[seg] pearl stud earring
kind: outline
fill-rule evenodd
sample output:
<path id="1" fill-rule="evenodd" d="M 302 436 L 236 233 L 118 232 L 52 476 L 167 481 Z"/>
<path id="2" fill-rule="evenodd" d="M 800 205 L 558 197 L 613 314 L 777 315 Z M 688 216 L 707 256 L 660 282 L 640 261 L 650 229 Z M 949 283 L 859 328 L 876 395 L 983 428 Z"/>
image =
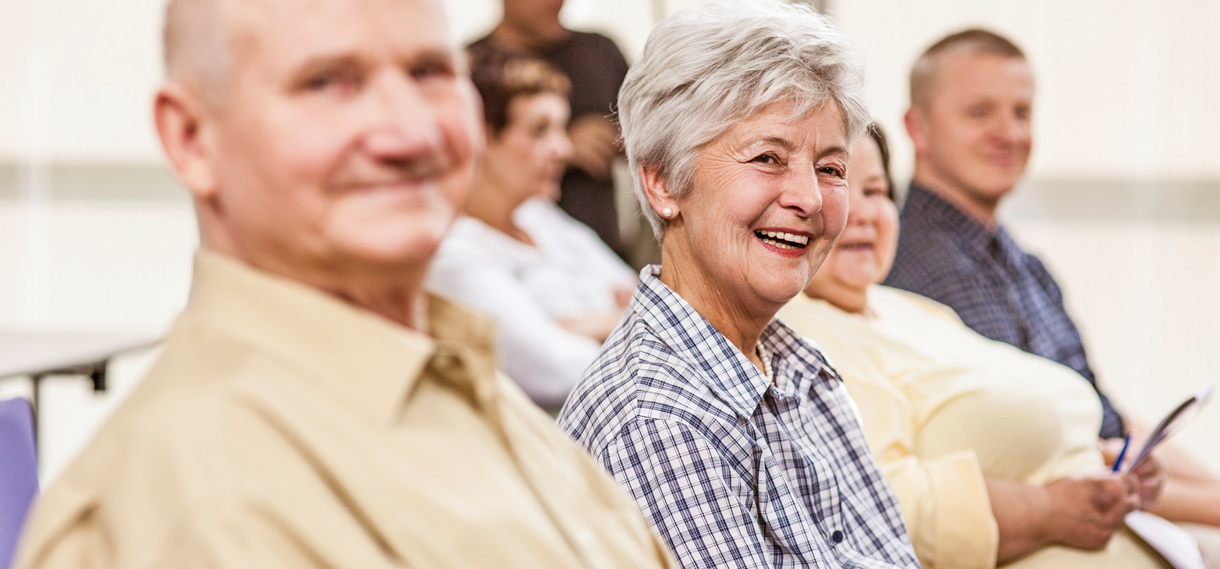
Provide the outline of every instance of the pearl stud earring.
<path id="1" fill-rule="evenodd" d="M 662 217 L 667 218 L 667 219 L 673 216 L 673 212 L 672 208 L 668 207 L 664 207 L 661 213 Z"/>

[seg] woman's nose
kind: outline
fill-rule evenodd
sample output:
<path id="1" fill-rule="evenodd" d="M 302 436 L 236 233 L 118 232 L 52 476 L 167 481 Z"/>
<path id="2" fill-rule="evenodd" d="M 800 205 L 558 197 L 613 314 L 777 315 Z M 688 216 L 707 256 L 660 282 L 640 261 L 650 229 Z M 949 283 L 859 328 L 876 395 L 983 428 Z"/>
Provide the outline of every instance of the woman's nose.
<path id="1" fill-rule="evenodd" d="M 815 171 L 811 168 L 792 171 L 784 184 L 777 201 L 782 207 L 792 210 L 799 216 L 804 218 L 811 217 L 821 211 L 823 200 L 822 193 L 824 189 Z"/>
<path id="2" fill-rule="evenodd" d="M 860 192 L 852 192 L 852 199 L 849 200 L 848 209 L 848 224 L 869 224 L 875 222 L 877 215 L 877 208 Z"/>

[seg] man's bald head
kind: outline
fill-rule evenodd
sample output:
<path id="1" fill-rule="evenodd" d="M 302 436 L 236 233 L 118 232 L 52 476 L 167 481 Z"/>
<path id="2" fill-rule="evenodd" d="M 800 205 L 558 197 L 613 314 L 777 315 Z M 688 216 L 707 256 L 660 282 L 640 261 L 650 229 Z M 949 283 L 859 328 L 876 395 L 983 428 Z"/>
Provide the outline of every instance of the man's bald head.
<path id="1" fill-rule="evenodd" d="M 204 247 L 237 259 L 259 269 L 310 285 L 371 309 L 393 321 L 415 328 L 427 264 L 465 201 L 483 137 L 476 92 L 449 32 L 441 0 L 170 0 L 165 31 L 168 80 L 154 102 L 154 117 L 167 157 L 194 199 Z"/>
<path id="2" fill-rule="evenodd" d="M 226 19 L 227 2 L 223 0 L 168 0 L 163 36 L 164 57 L 167 79 L 187 85 L 208 103 L 217 104 L 223 101 L 232 61 L 232 53 L 229 43 L 230 33 Z"/>
<path id="3" fill-rule="evenodd" d="M 945 58 L 957 55 L 992 55 L 1006 58 L 1025 59 L 1025 54 L 1016 44 L 1006 38 L 988 30 L 975 28 L 961 31 L 942 38 L 924 51 L 913 65 L 910 76 L 910 100 L 913 107 L 926 108 L 932 94 L 937 74 Z"/>

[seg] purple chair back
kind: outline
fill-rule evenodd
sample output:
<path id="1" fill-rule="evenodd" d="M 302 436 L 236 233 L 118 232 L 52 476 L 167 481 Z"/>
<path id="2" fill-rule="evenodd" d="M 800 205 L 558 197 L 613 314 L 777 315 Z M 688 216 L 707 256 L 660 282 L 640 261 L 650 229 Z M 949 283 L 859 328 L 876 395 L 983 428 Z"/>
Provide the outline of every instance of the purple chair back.
<path id="1" fill-rule="evenodd" d="M 34 420 L 31 406 L 27 400 L 19 398 L 0 401 L 0 569 L 7 569 L 11 562 L 27 512 L 38 491 L 38 469 L 33 428 Z"/>

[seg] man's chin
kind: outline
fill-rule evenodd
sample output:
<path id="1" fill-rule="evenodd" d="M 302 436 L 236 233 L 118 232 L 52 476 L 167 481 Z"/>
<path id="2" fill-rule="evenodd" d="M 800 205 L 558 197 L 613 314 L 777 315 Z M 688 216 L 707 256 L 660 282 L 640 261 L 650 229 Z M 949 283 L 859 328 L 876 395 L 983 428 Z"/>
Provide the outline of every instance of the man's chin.
<path id="1" fill-rule="evenodd" d="M 331 256 L 335 265 L 340 265 L 366 274 L 371 272 L 406 273 L 424 272 L 438 249 L 444 236 L 444 232 L 427 232 L 422 231 L 407 235 L 384 235 L 379 240 L 361 235 L 361 239 L 341 240 L 336 243 Z"/>
<path id="2" fill-rule="evenodd" d="M 996 204 L 1014 190 L 1021 176 L 993 176 L 973 184 L 970 189 L 970 193 L 973 199 L 981 203 Z"/>

